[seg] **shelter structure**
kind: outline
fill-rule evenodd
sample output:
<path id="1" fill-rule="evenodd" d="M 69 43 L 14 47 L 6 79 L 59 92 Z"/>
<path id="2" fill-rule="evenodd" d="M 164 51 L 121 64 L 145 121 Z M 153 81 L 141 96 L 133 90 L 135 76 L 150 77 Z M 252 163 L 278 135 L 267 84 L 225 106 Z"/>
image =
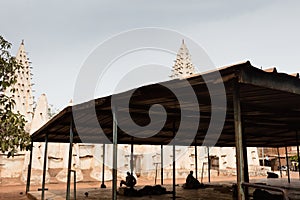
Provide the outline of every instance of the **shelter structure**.
<path id="1" fill-rule="evenodd" d="M 177 79 L 165 82 L 145 86 L 135 89 L 130 99 L 129 108 L 132 119 L 122 117 L 124 109 L 121 105 L 116 106 L 111 103 L 112 97 L 120 100 L 128 97 L 131 91 L 96 99 L 80 104 L 67 107 L 59 113 L 31 136 L 33 142 L 45 142 L 45 155 L 47 155 L 47 143 L 52 142 L 61 142 L 70 144 L 69 156 L 72 157 L 72 143 L 113 143 L 113 188 L 112 197 L 116 199 L 117 179 L 116 175 L 117 149 L 117 144 L 141 144 L 164 145 L 173 145 L 173 198 L 175 198 L 175 145 L 197 145 L 228 147 L 236 147 L 237 171 L 237 191 L 238 199 L 245 199 L 247 193 L 244 187 L 249 181 L 246 155 L 246 147 L 275 147 L 298 146 L 298 137 L 300 113 L 300 81 L 298 77 L 282 73 L 267 72 L 254 67 L 248 61 L 243 63 L 222 68 L 218 70 L 192 76 L 185 79 Z M 150 137 L 135 137 L 120 128 L 117 123 L 129 124 L 133 120 L 136 124 L 144 126 L 150 123 L 149 108 L 154 104 L 159 104 L 165 107 L 167 115 L 163 128 L 156 134 Z M 169 89 L 177 89 L 182 96 L 191 95 L 185 92 L 187 87 L 186 81 L 192 86 L 197 98 L 197 104 L 185 101 L 185 106 L 181 106 L 176 97 Z M 187 139 L 192 131 L 188 125 L 180 127 L 181 117 L 186 117 L 192 122 L 196 118 L 195 107 L 200 109 L 200 118 L 196 134 L 191 143 Z M 66 198 L 70 199 L 71 158 L 69 161 L 69 165 Z M 224 119 L 212 120 L 215 114 L 225 112 Z M 213 105 L 215 99 L 224 98 L 225 94 L 226 103 Z M 45 180 L 42 182 L 42 198 L 44 198 Z M 151 114 L 162 115 L 166 113 L 162 110 Z M 221 125 L 221 130 L 213 129 L 216 125 Z M 150 130 L 142 131 L 139 135 L 147 134 Z M 224 86 L 224 93 L 219 88 L 219 84 Z M 94 126 L 95 119 L 100 126 Z M 30 181 L 26 187 L 29 192 Z M 44 170 L 43 181 L 46 175 Z M 133 127 L 127 127 L 129 131 Z M 45 159 L 44 168 L 47 164 Z M 187 112 L 186 116 L 181 115 Z"/>

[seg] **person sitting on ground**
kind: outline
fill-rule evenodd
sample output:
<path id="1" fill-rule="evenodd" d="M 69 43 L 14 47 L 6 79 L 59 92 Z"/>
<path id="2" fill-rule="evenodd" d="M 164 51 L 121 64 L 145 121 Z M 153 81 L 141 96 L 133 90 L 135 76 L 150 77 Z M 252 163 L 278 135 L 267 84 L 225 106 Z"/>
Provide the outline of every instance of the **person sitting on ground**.
<path id="1" fill-rule="evenodd" d="M 123 184 L 127 186 L 128 187 L 133 187 L 135 186 L 137 182 L 135 178 L 132 174 L 129 173 L 131 172 L 127 172 L 126 180 L 124 181 L 125 180 L 121 180 L 120 185 L 121 188 Z"/>
<path id="2" fill-rule="evenodd" d="M 187 177 L 186 179 L 186 183 L 183 186 L 184 188 L 189 189 L 195 189 L 199 188 L 203 186 L 204 185 L 200 183 L 197 179 L 193 177 L 193 171 L 190 171 L 190 173 Z"/>

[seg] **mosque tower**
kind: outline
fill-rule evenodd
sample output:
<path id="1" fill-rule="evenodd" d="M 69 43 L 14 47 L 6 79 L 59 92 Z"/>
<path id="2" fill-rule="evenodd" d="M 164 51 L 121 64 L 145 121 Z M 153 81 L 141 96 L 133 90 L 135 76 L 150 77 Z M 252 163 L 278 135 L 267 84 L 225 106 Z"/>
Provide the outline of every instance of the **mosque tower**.
<path id="1" fill-rule="evenodd" d="M 25 131 L 32 134 L 32 131 L 36 130 L 44 124 L 48 119 L 48 106 L 46 97 L 44 94 L 40 97 L 36 107 L 34 109 L 34 99 L 32 89 L 32 82 L 31 84 L 32 77 L 30 64 L 31 64 L 27 56 L 24 45 L 24 41 L 22 41 L 17 53 L 15 57 L 18 64 L 22 65 L 22 68 L 18 69 L 15 73 L 17 77 L 16 83 L 12 86 L 15 90 L 15 92 L 11 92 L 9 87 L 4 93 L 8 96 L 12 98 L 15 102 L 13 112 L 17 113 L 18 112 L 23 115 L 26 121 L 25 127 Z M 30 152 L 23 151 L 19 151 L 14 158 L 7 158 L 6 154 L 0 153 L 0 159 L 4 164 L 1 168 L 1 178 L 15 178 L 20 177 L 22 181 L 26 182 L 27 169 L 29 158 Z M 34 147 L 35 151 L 33 158 L 33 171 L 40 166 L 43 154 L 37 154 L 41 152 L 41 147 L 40 143 L 35 143 L 33 147 Z M 33 179 L 38 181 L 40 184 L 41 178 L 40 173 L 32 174 Z"/>
<path id="2" fill-rule="evenodd" d="M 227 170 L 236 168 L 235 152 L 235 148 L 223 147 L 210 147 L 209 150 L 210 154 L 209 157 L 211 168 L 211 173 L 214 174 L 218 173 L 234 174 L 234 170 Z M 196 72 L 191 60 L 191 56 L 187 47 L 183 40 L 180 48 L 178 51 L 174 66 L 173 66 L 171 78 L 173 79 L 177 78 L 184 79 L 196 73 Z M 249 170 L 253 173 L 260 173 L 260 170 L 257 170 L 258 165 L 259 167 L 257 148 L 255 147 L 247 147 L 248 158 Z M 202 146 L 197 149 L 198 155 L 197 159 L 199 164 L 198 169 L 204 170 L 205 176 L 208 176 L 208 151 L 207 147 Z M 190 146 L 188 150 L 184 156 L 182 156 L 182 161 L 180 158 L 177 162 L 177 166 L 182 164 L 189 165 L 186 169 L 191 169 L 195 168 L 195 151 L 194 147 Z M 197 171 L 200 173 L 200 170 Z M 197 175 L 200 177 L 200 174 Z"/>
<path id="3" fill-rule="evenodd" d="M 176 60 L 172 70 L 172 74 L 170 77 L 174 79 L 177 78 L 181 78 L 179 79 L 185 78 L 195 73 L 195 69 L 193 65 L 191 60 L 191 56 L 187 47 L 184 42 L 184 40 L 182 40 L 182 44 L 177 54 Z"/>
<path id="4" fill-rule="evenodd" d="M 30 68 L 30 62 L 28 58 L 27 57 L 27 53 L 24 46 L 24 42 L 23 40 L 18 50 L 16 57 L 17 62 L 24 67 L 20 69 L 19 69 L 16 74 L 17 74 L 17 81 L 15 85 L 13 86 L 15 89 L 15 93 L 10 93 L 8 89 L 5 94 L 13 98 L 15 102 L 14 111 L 14 112 L 18 112 L 18 111 L 24 116 L 27 123 L 25 128 L 29 133 L 30 125 L 31 120 L 32 122 L 33 114 L 33 105 L 34 101 L 32 93 L 31 73 Z"/>

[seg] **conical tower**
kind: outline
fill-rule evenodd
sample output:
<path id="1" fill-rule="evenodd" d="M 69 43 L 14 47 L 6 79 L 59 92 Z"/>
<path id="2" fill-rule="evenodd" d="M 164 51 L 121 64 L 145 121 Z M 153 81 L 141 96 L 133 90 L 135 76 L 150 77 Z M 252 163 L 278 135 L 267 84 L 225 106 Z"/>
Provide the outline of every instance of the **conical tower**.
<path id="1" fill-rule="evenodd" d="M 14 111 L 16 112 L 19 111 L 25 118 L 28 124 L 32 121 L 33 115 L 33 105 L 34 101 L 32 93 L 31 75 L 30 64 L 28 57 L 27 59 L 27 54 L 25 50 L 24 44 L 23 40 L 18 50 L 16 57 L 17 62 L 24 67 L 20 69 L 19 69 L 16 74 L 17 74 L 17 81 L 15 85 L 13 86 L 15 89 L 15 93 L 11 93 L 7 89 L 6 94 L 14 99 L 15 103 Z M 27 125 L 26 127 L 27 129 L 31 126 Z"/>
<path id="2" fill-rule="evenodd" d="M 30 134 L 32 134 L 37 130 L 49 120 L 48 107 L 48 103 L 47 99 L 46 94 L 42 94 L 38 99 L 34 112 L 34 115 L 31 124 L 30 130 Z"/>
<path id="3" fill-rule="evenodd" d="M 182 44 L 177 54 L 177 55 L 174 66 L 173 66 L 171 78 L 181 78 L 179 79 L 185 78 L 195 73 L 195 69 L 192 63 L 191 58 L 189 51 L 184 42 L 184 40 L 182 40 Z"/>

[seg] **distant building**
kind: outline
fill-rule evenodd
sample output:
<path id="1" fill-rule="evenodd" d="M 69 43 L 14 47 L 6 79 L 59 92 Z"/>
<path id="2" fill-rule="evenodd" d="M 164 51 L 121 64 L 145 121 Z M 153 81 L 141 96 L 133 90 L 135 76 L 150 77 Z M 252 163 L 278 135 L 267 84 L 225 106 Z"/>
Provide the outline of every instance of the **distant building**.
<path id="1" fill-rule="evenodd" d="M 198 167 L 200 172 L 203 168 L 206 171 L 203 173 L 207 175 L 208 163 L 210 164 L 211 173 L 216 174 L 236 174 L 236 166 L 235 147 L 225 148 L 227 147 L 210 147 L 208 150 L 208 147 L 198 147 L 197 151 L 198 157 Z M 176 78 L 183 79 L 191 76 L 196 73 L 195 68 L 192 62 L 191 56 L 187 47 L 183 40 L 176 57 L 175 63 L 172 70 L 171 78 Z M 247 148 L 248 158 L 249 172 L 253 175 L 257 173 L 261 173 L 261 170 L 259 170 L 259 160 L 257 150 L 257 148 Z M 186 156 L 191 158 L 195 156 L 194 147 L 190 147 L 190 149 Z M 190 159 L 190 164 L 189 169 L 195 168 L 195 159 Z M 209 158 L 210 162 L 208 162 L 208 152 L 209 154 Z"/>
<path id="2" fill-rule="evenodd" d="M 15 88 L 15 92 L 13 94 L 8 88 L 4 93 L 15 101 L 15 105 L 12 112 L 18 112 L 23 115 L 26 121 L 25 128 L 26 132 L 30 133 L 34 130 L 36 130 L 49 120 L 48 113 L 48 105 L 47 100 L 45 94 L 41 95 L 37 104 L 34 103 L 34 100 L 32 86 L 32 77 L 31 68 L 29 59 L 25 50 L 24 41 L 22 41 L 16 55 L 16 59 L 19 64 L 24 66 L 16 72 L 17 76 L 17 81 L 13 87 Z M 29 152 L 20 151 L 12 158 L 7 158 L 7 155 L 0 153 L 0 178 L 15 178 L 26 177 L 27 173 L 27 168 Z M 40 144 L 35 144 L 34 148 L 37 148 L 41 146 Z M 38 159 L 38 155 L 34 160 Z M 37 165 L 37 162 L 33 163 Z"/>
<path id="3" fill-rule="evenodd" d="M 193 65 L 191 60 L 191 56 L 187 47 L 184 42 L 184 40 L 182 40 L 182 42 L 181 47 L 180 47 L 176 57 L 175 63 L 172 70 L 171 78 L 178 78 L 182 79 L 190 76 L 194 74 L 195 74 L 195 69 Z"/>
<path id="4" fill-rule="evenodd" d="M 7 96 L 12 97 L 15 102 L 15 105 L 13 111 L 15 112 L 19 112 L 24 116 L 26 121 L 27 121 L 26 127 L 26 131 L 29 132 L 30 128 L 30 124 L 32 120 L 33 116 L 34 109 L 34 99 L 32 93 L 31 72 L 30 66 L 30 62 L 27 56 L 24 45 L 24 41 L 23 40 L 18 50 L 16 57 L 17 62 L 21 65 L 23 66 L 23 68 L 18 70 L 17 73 L 17 83 L 13 86 L 16 90 L 15 89 L 15 93 L 11 93 L 8 88 L 5 92 L 4 92 Z"/>
<path id="5" fill-rule="evenodd" d="M 25 68 L 18 72 L 18 81 L 16 85 L 17 92 L 11 95 L 15 98 L 16 104 L 15 110 L 24 115 L 27 121 L 26 130 L 32 133 L 48 121 L 49 117 L 48 112 L 48 103 L 45 95 L 41 95 L 35 107 L 32 91 L 30 64 L 25 51 L 24 42 L 22 42 L 17 54 L 17 59 Z M 213 177 L 221 174 L 231 175 L 236 173 L 236 167 L 235 148 L 203 147 L 197 147 L 198 177 L 202 176 L 208 176 L 208 163 L 210 163 L 211 173 Z M 102 176 L 103 145 L 93 144 L 74 144 L 73 148 L 72 169 L 77 171 L 77 181 L 83 180 L 83 177 L 89 177 L 90 180 L 101 180 Z M 146 177 L 153 179 L 157 172 L 157 179 L 160 179 L 161 157 L 160 146 L 138 145 L 134 145 L 133 164 L 133 169 L 136 176 L 141 177 Z M 59 181 L 66 181 L 68 162 L 68 152 L 69 144 L 58 144 L 49 143 L 47 161 L 47 182 L 51 177 L 52 182 Z M 0 176 L 3 178 L 21 178 L 25 182 L 27 173 L 28 157 L 29 152 L 21 152 L 13 158 L 7 159 L 5 155 L 1 155 L 0 160 L 1 165 Z M 185 43 L 182 40 L 172 71 L 171 78 L 185 78 L 195 74 L 195 69 L 192 63 L 191 56 Z M 188 175 L 189 171 L 195 169 L 195 152 L 194 147 L 184 147 L 176 146 L 176 177 L 180 178 L 184 178 Z M 44 143 L 34 143 L 33 159 L 31 180 L 37 184 L 41 184 L 41 173 L 43 165 L 44 149 Z M 118 175 L 122 178 L 130 169 L 130 145 L 118 145 Z M 248 157 L 249 171 L 250 175 L 257 175 L 262 172 L 259 167 L 259 160 L 257 152 L 257 148 L 248 148 Z M 172 178 L 172 147 L 164 146 L 164 178 Z M 105 180 L 111 180 L 112 152 L 112 145 L 105 145 L 105 151 L 106 163 L 105 170 Z M 208 162 L 208 149 L 209 155 L 210 162 Z"/>

